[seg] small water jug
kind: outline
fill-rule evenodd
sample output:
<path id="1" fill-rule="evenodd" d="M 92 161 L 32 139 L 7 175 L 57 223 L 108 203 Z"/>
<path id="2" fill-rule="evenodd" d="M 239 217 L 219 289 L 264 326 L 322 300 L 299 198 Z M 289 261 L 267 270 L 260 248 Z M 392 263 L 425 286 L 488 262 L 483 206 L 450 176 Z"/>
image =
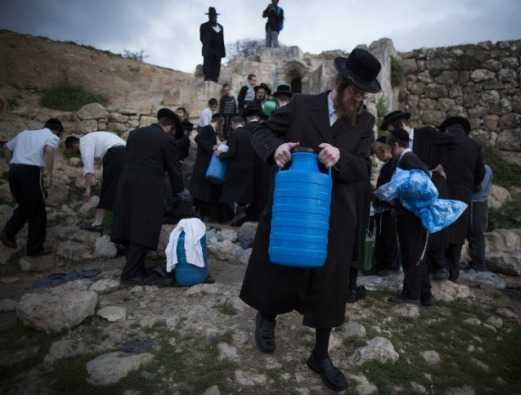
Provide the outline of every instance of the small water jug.
<path id="1" fill-rule="evenodd" d="M 224 182 L 228 166 L 228 162 L 220 159 L 216 153 L 213 153 L 208 167 L 206 172 L 206 176 L 207 180 L 213 183 L 220 184 Z"/>
<path id="2" fill-rule="evenodd" d="M 315 268 L 323 266 L 327 257 L 330 209 L 332 188 L 332 181 L 330 169 L 327 173 L 321 171 L 318 161 L 318 156 L 312 149 L 298 148 L 293 151 L 291 164 L 288 170 L 279 170 L 275 178 L 271 228 L 269 246 L 269 256 L 272 263 L 285 266 L 305 268 Z"/>
<path id="3" fill-rule="evenodd" d="M 178 263 L 175 268 L 175 275 L 177 283 L 182 286 L 191 286 L 197 284 L 202 283 L 207 279 L 209 274 L 208 269 L 208 261 L 207 250 L 206 235 L 200 241 L 203 253 L 203 256 L 205 264 L 204 268 L 193 265 L 188 262 L 187 263 L 185 245 L 185 232 L 183 231 L 179 236 L 176 249 Z"/>

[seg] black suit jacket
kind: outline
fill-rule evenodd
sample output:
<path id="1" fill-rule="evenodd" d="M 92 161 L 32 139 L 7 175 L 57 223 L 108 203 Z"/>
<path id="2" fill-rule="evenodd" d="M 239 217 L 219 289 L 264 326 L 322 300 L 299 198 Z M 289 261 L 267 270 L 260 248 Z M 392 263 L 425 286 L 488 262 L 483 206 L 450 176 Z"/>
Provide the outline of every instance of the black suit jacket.
<path id="1" fill-rule="evenodd" d="M 200 25 L 200 40 L 202 44 L 202 53 L 203 57 L 213 57 L 222 58 L 226 56 L 225 50 L 223 29 L 222 25 L 218 24 L 221 29 L 219 33 L 215 32 L 210 22 L 207 22 Z"/>
<path id="2" fill-rule="evenodd" d="M 174 193 L 181 192 L 184 187 L 178 158 L 176 143 L 173 137 L 163 132 L 157 124 L 135 130 L 130 133 L 126 147 L 126 162 L 120 177 L 114 212 L 112 239 L 120 244 L 135 243 L 156 250 L 163 218 L 163 209 L 164 176 L 167 172 Z"/>

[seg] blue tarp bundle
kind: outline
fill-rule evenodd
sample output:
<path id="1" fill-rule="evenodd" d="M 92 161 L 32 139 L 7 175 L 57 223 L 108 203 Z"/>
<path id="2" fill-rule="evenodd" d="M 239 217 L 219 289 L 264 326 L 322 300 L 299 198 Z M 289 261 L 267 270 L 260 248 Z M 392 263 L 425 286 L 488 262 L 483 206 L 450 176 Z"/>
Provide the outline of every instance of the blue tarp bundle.
<path id="1" fill-rule="evenodd" d="M 376 196 L 381 200 L 390 202 L 398 198 L 402 206 L 420 218 L 423 225 L 430 234 L 435 233 L 446 228 L 457 220 L 461 214 L 465 211 L 467 204 L 461 201 L 445 199 L 439 199 L 437 189 L 427 174 L 423 171 L 418 169 L 408 170 L 397 168 L 390 182 L 383 185 L 376 190 Z"/>

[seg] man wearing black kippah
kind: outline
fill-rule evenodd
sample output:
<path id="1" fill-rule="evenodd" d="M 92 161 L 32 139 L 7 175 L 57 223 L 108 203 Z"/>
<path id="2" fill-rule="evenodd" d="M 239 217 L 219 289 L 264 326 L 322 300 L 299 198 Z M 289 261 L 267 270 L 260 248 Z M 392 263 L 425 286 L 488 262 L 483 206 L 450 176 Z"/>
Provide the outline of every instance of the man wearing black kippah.
<path id="1" fill-rule="evenodd" d="M 429 273 L 424 258 L 429 237 L 419 218 L 402 206 L 397 200 L 394 205 L 396 217 L 399 246 L 404 276 L 403 288 L 401 294 L 390 298 L 390 302 L 401 304 L 405 303 L 430 305 L 432 299 Z M 409 134 L 403 129 L 393 129 L 388 139 L 388 143 L 391 147 L 393 157 L 397 162 L 397 168 L 408 170 L 419 169 L 430 175 L 428 168 L 409 147 L 410 141 Z"/>

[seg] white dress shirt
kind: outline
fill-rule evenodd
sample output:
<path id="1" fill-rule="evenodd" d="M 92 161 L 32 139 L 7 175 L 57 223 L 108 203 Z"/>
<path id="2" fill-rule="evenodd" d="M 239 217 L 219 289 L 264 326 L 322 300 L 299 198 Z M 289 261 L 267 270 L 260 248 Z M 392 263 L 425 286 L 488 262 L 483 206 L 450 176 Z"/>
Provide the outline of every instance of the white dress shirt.
<path id="1" fill-rule="evenodd" d="M 201 111 L 197 126 L 200 127 L 204 127 L 210 125 L 211 123 L 212 118 L 213 114 L 211 110 L 208 107 Z"/>
<path id="2" fill-rule="evenodd" d="M 414 128 L 412 128 L 410 133 L 409 134 L 410 141 L 409 142 L 409 148 L 411 149 L 413 148 L 414 132 Z"/>
<path id="3" fill-rule="evenodd" d="M 101 131 L 99 132 L 95 132 L 89 133 L 80 138 L 80 142 L 79 146 L 81 157 L 83 164 L 83 174 L 94 174 L 94 159 L 102 159 L 110 148 L 117 146 L 126 145 L 126 142 L 114 133 Z"/>
<path id="4" fill-rule="evenodd" d="M 55 150 L 59 144 L 59 138 L 47 128 L 38 130 L 26 130 L 21 132 L 15 137 L 6 143 L 6 147 L 13 153 L 10 164 L 30 165 L 45 168 L 44 149 L 47 145 Z"/>
<path id="5" fill-rule="evenodd" d="M 328 95 L 328 110 L 330 126 L 332 127 L 337 120 L 337 115 L 333 98 L 333 91 L 331 91 Z"/>

